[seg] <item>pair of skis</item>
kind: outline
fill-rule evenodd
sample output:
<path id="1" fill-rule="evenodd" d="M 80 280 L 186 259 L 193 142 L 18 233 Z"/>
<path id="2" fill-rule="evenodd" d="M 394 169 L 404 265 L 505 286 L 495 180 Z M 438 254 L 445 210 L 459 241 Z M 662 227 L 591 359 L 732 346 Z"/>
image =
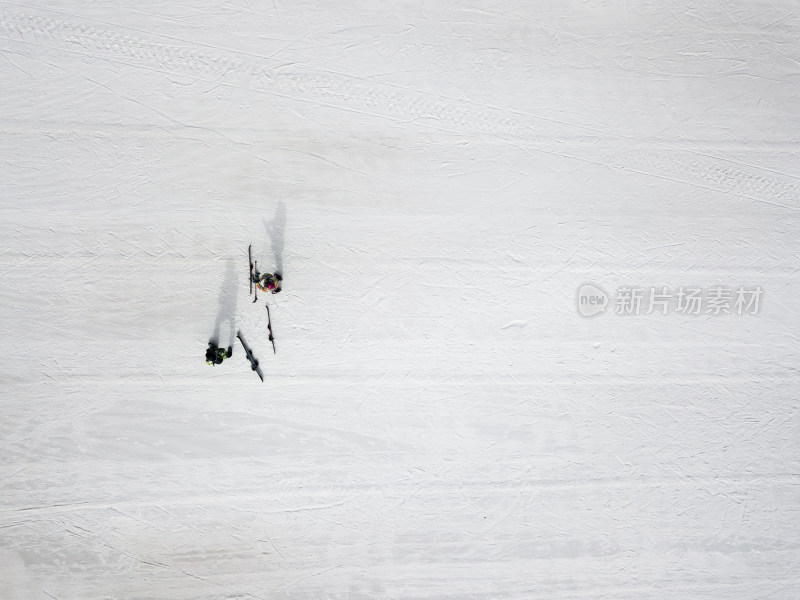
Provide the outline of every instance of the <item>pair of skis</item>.
<path id="1" fill-rule="evenodd" d="M 254 298 L 253 303 L 257 302 L 257 285 L 254 291 L 253 285 L 254 281 L 253 277 L 254 273 L 254 263 L 252 257 L 252 245 L 248 245 L 249 271 L 250 293 L 254 293 Z M 274 354 L 276 352 L 273 333 L 271 323 L 271 316 L 268 302 L 265 306 L 268 314 L 268 328 L 269 336 L 268 338 L 272 345 Z"/>
<path id="2" fill-rule="evenodd" d="M 257 261 L 254 262 L 252 258 L 252 245 L 248 245 L 249 272 L 249 293 L 254 295 L 253 303 L 256 303 L 258 299 L 257 294 L 259 287 L 258 279 L 263 276 L 258 270 Z M 280 292 L 280 283 L 282 280 L 282 275 L 276 271 L 274 274 L 264 274 L 263 277 L 268 275 L 272 278 L 271 281 L 275 284 L 276 288 L 272 290 L 273 294 Z M 255 288 L 253 287 L 255 282 Z"/>
<path id="3" fill-rule="evenodd" d="M 257 373 L 262 382 L 264 379 L 258 361 L 254 356 L 252 352 L 242 337 L 241 332 L 237 332 L 237 336 L 245 351 L 247 357 L 251 365 L 251 369 Z M 250 293 L 254 293 L 254 298 L 253 303 L 257 302 L 257 286 L 254 290 L 253 283 L 254 285 L 254 263 L 252 257 L 252 244 L 248 248 L 249 270 L 249 281 Z M 268 338 L 273 348 L 273 353 L 276 353 L 275 341 L 271 324 L 271 315 L 268 301 L 265 306 L 268 314 Z"/>
<path id="4" fill-rule="evenodd" d="M 253 245 L 249 245 L 248 249 L 249 265 L 249 273 L 250 289 L 250 293 L 253 294 L 254 290 L 253 286 L 254 280 L 254 263 L 252 259 L 252 254 L 251 250 Z M 253 303 L 257 303 L 257 292 L 258 288 L 256 285 L 254 298 Z"/>
<path id="5" fill-rule="evenodd" d="M 246 354 L 247 358 L 251 365 L 251 369 L 257 373 L 257 374 L 263 383 L 264 380 L 263 374 L 259 366 L 259 361 L 255 358 L 250 349 L 243 338 L 240 331 L 237 331 L 237 337 L 242 345 Z"/>
<path id="6" fill-rule="evenodd" d="M 268 315 L 268 334 L 269 332 L 268 338 L 272 345 L 273 349 L 273 353 L 276 354 L 275 344 L 274 339 L 273 333 L 271 325 L 271 317 L 269 308 L 269 304 L 267 302 L 266 307 Z"/>
<path id="7" fill-rule="evenodd" d="M 254 273 L 254 263 L 252 259 L 252 244 L 248 246 L 249 270 L 250 292 L 251 294 L 255 291 L 253 303 L 257 302 L 257 285 L 254 291 L 253 285 L 254 281 L 253 277 Z M 271 316 L 268 301 L 265 306 L 268 314 L 268 328 L 269 336 L 268 338 L 272 345 L 274 355 L 276 352 L 274 337 L 271 324 Z"/>

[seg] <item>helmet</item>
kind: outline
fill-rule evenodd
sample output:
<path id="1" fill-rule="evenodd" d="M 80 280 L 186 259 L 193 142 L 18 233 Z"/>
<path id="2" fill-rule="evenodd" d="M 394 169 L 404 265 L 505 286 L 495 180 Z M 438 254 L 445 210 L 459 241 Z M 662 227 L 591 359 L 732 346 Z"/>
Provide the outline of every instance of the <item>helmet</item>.
<path id="1" fill-rule="evenodd" d="M 271 290 L 275 289 L 275 283 L 273 280 L 269 280 L 266 285 L 266 289 Z"/>

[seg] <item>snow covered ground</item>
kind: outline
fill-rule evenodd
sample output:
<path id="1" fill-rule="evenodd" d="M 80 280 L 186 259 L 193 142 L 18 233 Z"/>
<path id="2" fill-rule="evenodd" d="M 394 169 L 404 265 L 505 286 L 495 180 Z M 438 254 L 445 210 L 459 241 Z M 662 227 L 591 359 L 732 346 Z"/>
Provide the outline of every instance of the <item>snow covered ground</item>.
<path id="1" fill-rule="evenodd" d="M 1 4 L 0 287 L 4 341 L 0 427 L 0 594 L 3 599 L 634 599 L 796 599 L 800 585 L 800 320 L 800 161 L 800 18 L 793 0 L 710 2 L 363 2 L 49 1 Z M 674 303 L 649 311 L 649 289 L 761 290 L 758 314 L 679 314 Z M 283 268 L 284 293 L 251 303 L 246 276 L 249 243 L 263 269 Z M 577 290 L 589 282 L 609 294 L 605 313 L 587 319 L 578 313 Z M 214 334 L 234 347 L 233 358 L 212 369 L 202 357 Z M 626 285 L 645 290 L 640 314 L 617 315 Z M 244 333 L 265 373 L 261 384 L 232 336 Z M 266 339 L 268 299 L 278 354 Z"/>

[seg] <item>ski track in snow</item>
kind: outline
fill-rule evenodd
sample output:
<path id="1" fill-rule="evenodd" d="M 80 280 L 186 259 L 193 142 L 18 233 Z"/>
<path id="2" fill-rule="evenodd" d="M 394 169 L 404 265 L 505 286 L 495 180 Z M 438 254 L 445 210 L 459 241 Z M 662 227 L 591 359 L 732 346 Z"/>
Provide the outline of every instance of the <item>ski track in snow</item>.
<path id="1" fill-rule="evenodd" d="M 387 118 L 428 120 L 435 129 L 470 135 L 487 134 L 505 140 L 552 146 L 552 137 L 536 133 L 555 125 L 559 132 L 559 139 L 576 148 L 575 155 L 582 159 L 579 147 L 605 141 L 672 147 L 689 146 L 702 150 L 702 143 L 655 138 L 651 140 L 622 137 L 610 130 L 593 130 L 589 127 L 497 109 L 491 110 L 452 98 L 421 93 L 332 71 L 288 70 L 275 59 L 238 53 L 211 45 L 177 45 L 163 41 L 151 41 L 119 28 L 110 29 L 51 17 L 0 11 L 0 31 L 5 31 L 9 40 L 34 45 L 45 43 L 98 60 L 121 61 L 140 69 L 151 69 L 203 79 L 217 85 L 246 86 L 249 90 L 268 93 L 294 100 L 327 104 L 347 110 L 364 111 Z M 791 210 L 800 210 L 800 193 L 793 173 L 778 178 L 763 172 L 752 172 L 701 157 L 687 149 L 678 155 L 639 148 L 635 152 L 614 156 L 610 162 L 622 168 L 644 169 L 644 173 L 663 176 L 681 175 L 693 182 L 760 201 L 776 201 L 786 199 L 788 203 L 779 205 Z M 788 143 L 782 146 L 791 152 L 794 144 Z M 147 31 L 149 39 L 162 37 Z"/>
<path id="2" fill-rule="evenodd" d="M 523 4 L 412 7 L 151 3 L 76 6 L 56 0 L 44 4 L 0 3 L 2 165 L 0 275 L 6 344 L 0 429 L 0 574 L 2 599 L 57 598 L 526 599 L 795 598 L 800 581 L 798 342 L 800 179 L 797 169 L 798 20 L 791 2 L 619 7 L 596 2 L 530 9 Z M 761 286 L 765 294 L 759 315 L 576 315 L 575 290 L 589 281 L 602 287 Z M 263 269 L 284 270 L 284 292 L 247 297 L 247 245 Z M 235 347 L 232 359 L 212 369 L 201 360 L 209 337 Z M 265 376 L 262 385 L 234 338 L 241 329 Z M 277 354 L 266 339 L 269 301 Z"/>

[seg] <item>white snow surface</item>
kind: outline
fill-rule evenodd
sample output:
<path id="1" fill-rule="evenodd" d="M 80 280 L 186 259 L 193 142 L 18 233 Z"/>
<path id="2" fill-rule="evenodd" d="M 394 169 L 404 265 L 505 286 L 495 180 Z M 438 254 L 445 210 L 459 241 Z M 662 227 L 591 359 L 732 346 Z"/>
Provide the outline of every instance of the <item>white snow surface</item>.
<path id="1" fill-rule="evenodd" d="M 189 1 L 0 2 L 3 92 L 0 96 L 0 256 L 3 351 L 0 414 L 0 599 L 15 599 L 744 599 L 795 600 L 800 592 L 800 327 L 800 160 L 800 17 L 794 0 L 487 2 L 193 2 Z M 585 319 L 576 310 L 576 289 L 586 282 L 612 292 L 622 286 L 761 286 L 763 294 L 757 315 L 607 314 Z M 285 291 L 252 304 L 247 281 L 247 244 L 264 270 L 283 269 Z M 215 332 L 234 357 L 214 368 L 204 362 L 206 343 Z M 266 375 L 262 385 L 233 336 L 240 329 Z M 266 338 L 268 300 L 278 353 Z"/>

